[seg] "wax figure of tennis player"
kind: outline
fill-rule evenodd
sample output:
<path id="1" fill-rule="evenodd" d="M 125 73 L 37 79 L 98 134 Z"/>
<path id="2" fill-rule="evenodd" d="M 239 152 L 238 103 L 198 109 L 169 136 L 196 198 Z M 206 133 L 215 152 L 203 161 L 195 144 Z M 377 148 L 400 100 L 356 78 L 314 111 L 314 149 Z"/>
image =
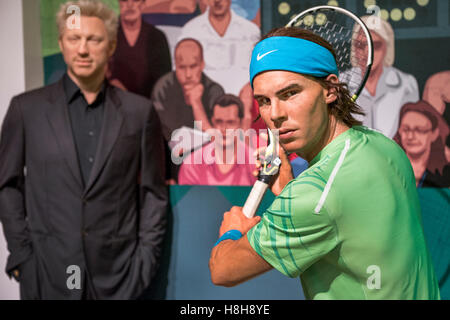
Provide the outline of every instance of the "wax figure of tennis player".
<path id="1" fill-rule="evenodd" d="M 439 289 L 425 241 L 421 224 L 420 209 L 413 171 L 405 154 L 395 142 L 376 132 L 361 126 L 352 115 L 361 109 L 352 101 L 344 85 L 338 82 L 338 73 L 332 47 L 324 40 L 308 31 L 295 28 L 280 28 L 272 31 L 255 46 L 251 60 L 250 75 L 255 97 L 259 104 L 261 116 L 270 129 L 278 129 L 280 145 L 287 152 L 294 152 L 309 162 L 309 168 L 294 180 L 285 152 L 280 152 L 282 163 L 280 171 L 271 187 L 277 197 L 262 217 L 246 218 L 238 206 L 225 213 L 220 230 L 220 237 L 212 251 L 210 261 L 211 279 L 216 285 L 233 286 L 275 268 L 289 277 L 300 277 L 306 299 L 440 299 Z"/>

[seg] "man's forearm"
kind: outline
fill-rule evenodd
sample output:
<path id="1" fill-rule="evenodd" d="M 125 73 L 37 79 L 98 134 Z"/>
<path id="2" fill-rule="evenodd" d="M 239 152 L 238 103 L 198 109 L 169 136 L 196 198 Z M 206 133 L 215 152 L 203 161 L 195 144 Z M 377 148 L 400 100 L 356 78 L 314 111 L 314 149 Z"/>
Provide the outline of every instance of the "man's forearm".
<path id="1" fill-rule="evenodd" d="M 223 241 L 213 248 L 209 264 L 211 275 L 211 279 L 214 284 L 227 287 L 231 287 L 239 284 L 270 270 L 273 267 L 264 260 L 252 249 L 245 234 L 240 240 L 227 240 Z"/>
<path id="2" fill-rule="evenodd" d="M 199 101 L 194 103 L 193 102 L 192 106 L 194 118 L 195 121 L 201 121 L 202 125 L 202 131 L 205 131 L 213 128 L 210 123 L 205 111 L 203 104 Z"/>

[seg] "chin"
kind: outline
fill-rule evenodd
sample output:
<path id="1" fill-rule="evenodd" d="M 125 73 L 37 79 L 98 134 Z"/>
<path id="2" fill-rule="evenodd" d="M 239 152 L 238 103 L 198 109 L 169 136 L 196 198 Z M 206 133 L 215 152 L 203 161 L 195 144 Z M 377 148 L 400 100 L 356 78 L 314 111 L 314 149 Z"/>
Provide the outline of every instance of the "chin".
<path id="1" fill-rule="evenodd" d="M 295 150 L 301 149 L 303 146 L 304 145 L 301 140 L 297 137 L 290 137 L 289 139 L 281 140 L 280 139 L 280 143 L 286 151 L 292 152 Z"/>
<path id="2" fill-rule="evenodd" d="M 409 154 L 415 156 L 419 156 L 423 154 L 424 152 L 425 154 L 425 149 L 423 148 L 405 148 L 407 154 Z"/>
<path id="3" fill-rule="evenodd" d="M 90 68 L 84 68 L 76 67 L 72 69 L 74 75 L 78 76 L 79 77 L 88 77 L 92 75 L 94 73 L 92 69 Z"/>
<path id="4" fill-rule="evenodd" d="M 90 78 L 96 74 L 97 72 L 98 71 L 92 68 L 73 68 L 72 71 L 74 75 L 78 78 Z"/>

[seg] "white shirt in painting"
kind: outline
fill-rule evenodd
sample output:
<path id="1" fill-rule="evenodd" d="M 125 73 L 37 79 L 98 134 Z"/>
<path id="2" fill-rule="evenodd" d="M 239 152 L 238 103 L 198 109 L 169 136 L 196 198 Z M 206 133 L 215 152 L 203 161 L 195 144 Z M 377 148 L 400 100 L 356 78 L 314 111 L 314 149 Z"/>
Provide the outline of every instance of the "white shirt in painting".
<path id="1" fill-rule="evenodd" d="M 389 138 L 393 138 L 398 130 L 399 114 L 403 105 L 409 102 L 417 102 L 419 99 L 418 83 L 414 76 L 403 72 L 394 67 L 388 67 L 384 66 L 382 74 L 377 84 L 376 93 L 374 97 L 364 88 L 360 94 L 356 102 L 362 109 L 365 113 L 364 118 L 355 114 L 355 118 L 362 121 L 365 126 L 376 130 L 382 133 Z M 360 83 L 360 79 L 355 79 L 354 72 L 352 78 L 349 72 L 345 72 L 339 76 L 341 82 L 345 82 L 349 84 L 349 88 L 352 93 L 352 83 Z"/>
<path id="2" fill-rule="evenodd" d="M 249 82 L 249 68 L 252 50 L 254 46 L 260 39 L 260 31 L 257 25 L 250 21 L 238 15 L 231 9 L 231 20 L 223 37 L 221 37 L 211 25 L 208 18 L 209 12 L 209 8 L 201 15 L 186 23 L 182 29 L 180 39 L 187 38 L 193 38 L 198 40 L 202 44 L 204 53 L 205 67 L 204 71 L 206 75 L 224 87 L 226 93 L 231 93 L 237 95 L 244 85 Z"/>

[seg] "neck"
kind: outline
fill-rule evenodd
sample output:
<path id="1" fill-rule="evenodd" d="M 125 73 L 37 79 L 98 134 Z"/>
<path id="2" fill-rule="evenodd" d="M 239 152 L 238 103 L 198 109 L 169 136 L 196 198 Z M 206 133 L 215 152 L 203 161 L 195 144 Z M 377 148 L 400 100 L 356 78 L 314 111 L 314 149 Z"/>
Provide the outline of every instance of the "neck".
<path id="1" fill-rule="evenodd" d="M 223 15 L 212 15 L 210 11 L 209 16 L 209 20 L 211 24 L 218 34 L 222 36 L 224 35 L 227 29 L 231 19 L 231 15 L 230 11 L 228 11 Z"/>
<path id="2" fill-rule="evenodd" d="M 330 115 L 327 127 L 317 142 L 311 149 L 303 152 L 297 152 L 298 155 L 303 158 L 309 162 L 311 162 L 323 148 L 324 148 L 332 141 L 341 134 L 348 130 L 350 128 L 346 125 L 336 120 L 334 116 Z"/>
<path id="3" fill-rule="evenodd" d="M 83 78 L 77 77 L 71 72 L 70 68 L 67 73 L 73 82 L 78 86 L 85 97 L 88 103 L 92 103 L 94 101 L 101 89 L 102 84 L 105 78 L 105 71 L 95 74 L 88 78 Z"/>
<path id="4" fill-rule="evenodd" d="M 121 21 L 122 28 L 126 31 L 132 32 L 133 31 L 138 31 L 141 29 L 142 23 L 142 19 L 131 20 L 127 20 L 122 18 Z"/>
<path id="5" fill-rule="evenodd" d="M 414 173 L 416 181 L 416 186 L 418 186 L 423 175 L 426 170 L 428 162 L 431 149 L 429 147 L 426 151 L 420 154 L 407 153 L 407 155 L 410 161 L 413 168 Z"/>
<path id="6" fill-rule="evenodd" d="M 381 76 L 384 68 L 382 64 L 376 68 L 371 70 L 369 77 L 365 86 L 366 88 L 372 96 L 375 96 L 376 92 L 376 87 Z"/>
<path id="7" fill-rule="evenodd" d="M 430 154 L 431 148 L 427 148 L 424 152 L 420 153 L 408 153 L 407 151 L 407 155 L 413 165 L 418 165 L 422 164 L 426 165 L 428 161 Z"/>
<path id="8" fill-rule="evenodd" d="M 236 140 L 233 146 L 228 146 L 224 143 L 222 144 L 216 143 L 215 146 L 215 153 L 216 163 L 219 165 L 234 165 L 236 161 L 237 151 L 237 145 Z M 231 153 L 229 158 L 227 153 L 230 153 L 233 152 Z M 222 155 L 220 158 L 220 154 Z"/>

